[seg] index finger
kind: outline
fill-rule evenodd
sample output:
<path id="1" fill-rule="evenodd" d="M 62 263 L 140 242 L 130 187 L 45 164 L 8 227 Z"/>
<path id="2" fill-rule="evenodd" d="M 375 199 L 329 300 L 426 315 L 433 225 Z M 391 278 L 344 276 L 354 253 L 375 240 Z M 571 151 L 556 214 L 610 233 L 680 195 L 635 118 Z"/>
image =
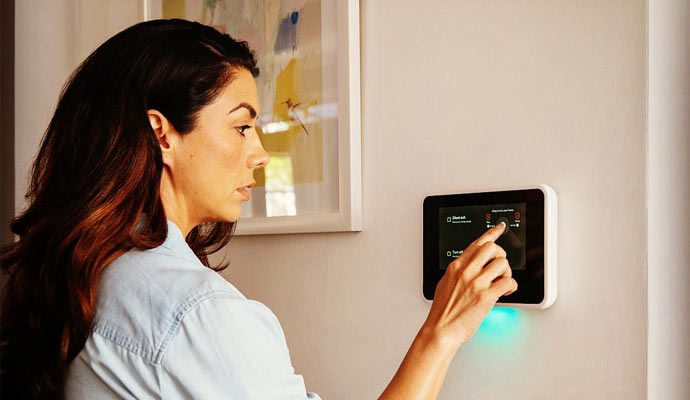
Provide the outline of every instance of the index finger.
<path id="1" fill-rule="evenodd" d="M 490 241 L 492 242 L 498 239 L 504 232 L 506 226 L 504 222 L 500 222 L 500 223 L 493 227 L 489 229 L 477 239 L 474 243 L 476 246 L 480 246 Z"/>

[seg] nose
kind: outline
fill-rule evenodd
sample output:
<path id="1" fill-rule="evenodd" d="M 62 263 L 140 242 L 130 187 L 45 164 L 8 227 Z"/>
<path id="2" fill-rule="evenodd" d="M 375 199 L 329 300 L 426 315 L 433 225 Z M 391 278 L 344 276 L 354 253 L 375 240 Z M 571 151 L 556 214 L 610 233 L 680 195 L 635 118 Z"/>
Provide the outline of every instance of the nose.
<path id="1" fill-rule="evenodd" d="M 258 145 L 256 149 L 248 159 L 248 167 L 251 168 L 257 169 L 265 167 L 270 161 L 270 157 L 269 153 L 265 151 L 260 141 L 257 141 Z"/>

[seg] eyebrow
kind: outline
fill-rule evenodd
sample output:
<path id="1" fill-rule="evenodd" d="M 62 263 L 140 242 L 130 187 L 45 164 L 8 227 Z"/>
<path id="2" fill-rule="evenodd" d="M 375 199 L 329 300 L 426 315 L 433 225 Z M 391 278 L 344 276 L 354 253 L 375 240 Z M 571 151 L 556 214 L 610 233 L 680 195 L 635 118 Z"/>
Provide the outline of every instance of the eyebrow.
<path id="1" fill-rule="evenodd" d="M 230 114 L 237 110 L 241 108 L 246 108 L 250 113 L 251 118 L 255 118 L 257 114 L 256 110 L 249 104 L 245 102 L 242 102 L 237 106 L 229 111 L 228 114 Z"/>

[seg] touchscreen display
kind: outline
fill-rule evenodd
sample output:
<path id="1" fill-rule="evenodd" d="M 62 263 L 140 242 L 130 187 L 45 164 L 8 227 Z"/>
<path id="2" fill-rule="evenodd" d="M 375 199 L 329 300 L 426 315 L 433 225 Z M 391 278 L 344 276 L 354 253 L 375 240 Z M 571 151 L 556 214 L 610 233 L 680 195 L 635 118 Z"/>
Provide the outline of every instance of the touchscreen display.
<path id="1" fill-rule="evenodd" d="M 439 260 L 441 269 L 445 269 L 455 258 L 459 257 L 467 246 L 479 237 L 488 229 L 503 221 L 506 225 L 504 234 L 494 242 L 505 250 L 512 270 L 524 270 L 526 266 L 526 203 L 516 203 L 514 204 L 498 204 L 471 206 L 449 207 L 439 207 Z"/>

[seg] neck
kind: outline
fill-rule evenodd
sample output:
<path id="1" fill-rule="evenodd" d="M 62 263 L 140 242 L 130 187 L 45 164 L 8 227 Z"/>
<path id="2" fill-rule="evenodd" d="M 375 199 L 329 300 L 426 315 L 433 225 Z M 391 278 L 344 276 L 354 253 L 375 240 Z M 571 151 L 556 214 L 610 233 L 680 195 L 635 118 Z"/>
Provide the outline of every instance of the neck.
<path id="1" fill-rule="evenodd" d="M 166 218 L 174 223 L 180 229 L 184 238 L 198 224 L 190 215 L 188 205 L 183 195 L 176 187 L 166 167 L 164 167 L 162 174 L 160 186 L 160 195 Z"/>

